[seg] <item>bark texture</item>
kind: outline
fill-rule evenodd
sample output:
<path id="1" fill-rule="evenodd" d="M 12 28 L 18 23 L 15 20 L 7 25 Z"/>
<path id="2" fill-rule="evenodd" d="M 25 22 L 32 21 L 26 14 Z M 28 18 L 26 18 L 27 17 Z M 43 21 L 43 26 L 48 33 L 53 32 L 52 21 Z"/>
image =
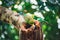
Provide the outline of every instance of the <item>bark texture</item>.
<path id="1" fill-rule="evenodd" d="M 39 30 L 34 30 L 33 32 L 27 33 L 22 32 L 21 36 L 21 40 L 43 40 L 41 37 L 40 32 L 39 34 Z"/>
<path id="2" fill-rule="evenodd" d="M 21 35 L 20 40 L 43 40 L 43 35 L 41 27 L 37 28 L 39 27 L 34 28 L 36 29 L 26 32 L 22 30 L 21 31 L 20 37 Z M 28 27 L 26 30 L 29 29 Z"/>

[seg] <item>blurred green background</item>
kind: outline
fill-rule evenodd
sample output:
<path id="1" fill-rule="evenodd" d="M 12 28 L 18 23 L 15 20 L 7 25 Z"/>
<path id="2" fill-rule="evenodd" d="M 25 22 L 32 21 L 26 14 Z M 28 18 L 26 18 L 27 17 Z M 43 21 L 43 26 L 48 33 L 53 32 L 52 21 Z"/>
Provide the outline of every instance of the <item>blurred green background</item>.
<path id="1" fill-rule="evenodd" d="M 34 16 L 35 14 L 34 19 L 35 19 L 41 22 L 41 24 L 43 32 L 43 39 L 46 40 L 60 40 L 60 0 L 0 0 L 0 5 L 5 7 L 13 11 L 15 11 L 22 15 L 24 12 L 24 14 L 29 13 L 33 14 Z M 13 25 L 10 25 L 1 21 L 0 22 L 0 40 L 19 40 L 19 34 L 18 30 L 15 29 Z"/>

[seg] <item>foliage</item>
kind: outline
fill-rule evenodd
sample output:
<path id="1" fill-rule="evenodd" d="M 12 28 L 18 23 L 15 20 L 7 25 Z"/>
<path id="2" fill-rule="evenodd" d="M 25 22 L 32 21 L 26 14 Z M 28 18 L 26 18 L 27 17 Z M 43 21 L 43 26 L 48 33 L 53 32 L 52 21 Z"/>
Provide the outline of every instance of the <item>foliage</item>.
<path id="1" fill-rule="evenodd" d="M 2 6 L 7 7 L 7 8 L 17 12 L 20 14 L 23 14 L 30 13 L 35 15 L 34 18 L 35 19 L 41 22 L 42 28 L 44 35 L 43 35 L 45 40 L 60 40 L 59 36 L 60 38 L 59 34 L 60 36 L 60 34 L 59 30 L 60 30 L 59 28 L 58 30 L 57 18 L 58 20 L 60 17 L 60 13 L 59 15 L 60 11 L 60 1 L 59 0 L 55 1 L 57 0 L 53 1 L 55 0 L 45 0 L 47 1 L 40 0 L 36 0 L 37 4 L 33 3 L 32 5 L 31 1 L 27 0 L 1 0 L 2 4 L 0 4 Z M 18 40 L 18 32 L 15 28 L 11 27 L 13 28 L 10 27 L 13 26 L 6 23 L 4 23 L 0 21 L 0 30 L 1 34 L 0 32 L 1 37 L 0 35 L 0 40 Z M 40 14 L 44 15 L 43 16 L 42 18 Z M 37 13 L 36 15 L 34 14 Z M 36 1 L 34 1 L 34 2 L 35 2 Z M 37 15 L 38 14 L 40 15 Z M 44 17 L 44 18 L 43 19 L 43 17 Z M 33 1 L 33 0 L 32 0 L 32 1 Z"/>

